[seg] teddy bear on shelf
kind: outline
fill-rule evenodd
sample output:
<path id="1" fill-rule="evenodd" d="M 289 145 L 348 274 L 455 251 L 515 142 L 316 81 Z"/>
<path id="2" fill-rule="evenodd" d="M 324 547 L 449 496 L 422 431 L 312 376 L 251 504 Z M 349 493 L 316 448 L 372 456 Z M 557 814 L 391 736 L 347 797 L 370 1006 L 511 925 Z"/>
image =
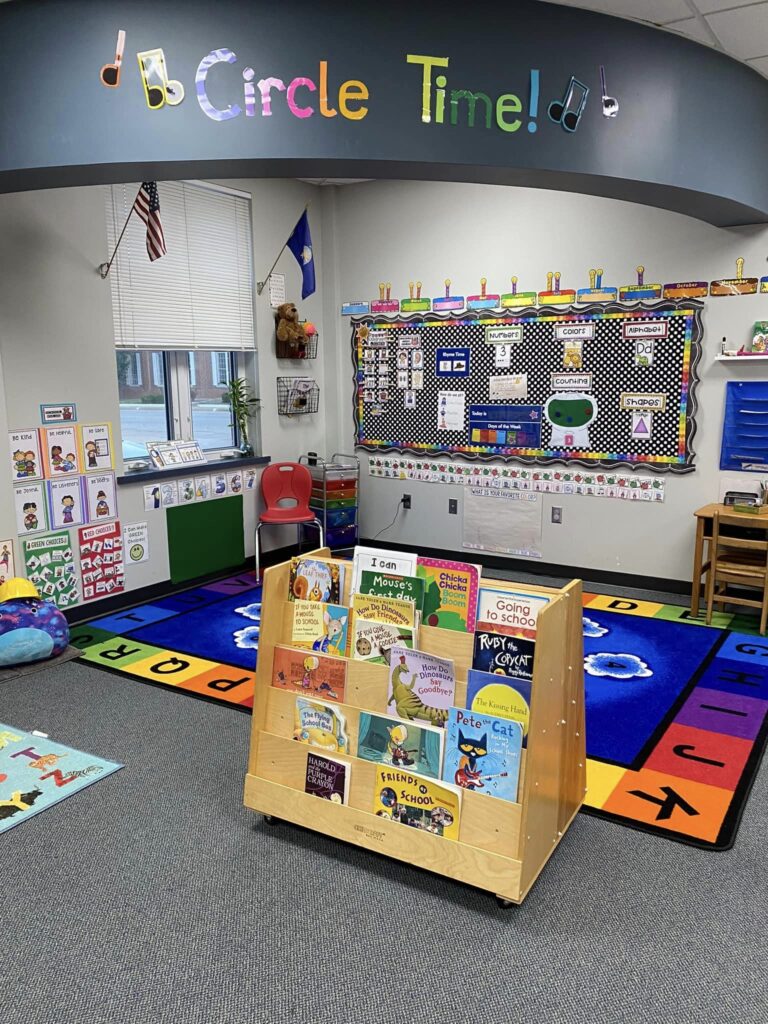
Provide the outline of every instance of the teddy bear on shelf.
<path id="1" fill-rule="evenodd" d="M 306 350 L 308 336 L 305 325 L 300 323 L 298 311 L 293 303 L 287 302 L 279 306 L 276 314 L 277 322 L 277 337 L 278 341 L 288 345 L 289 358 L 304 358 Z"/>

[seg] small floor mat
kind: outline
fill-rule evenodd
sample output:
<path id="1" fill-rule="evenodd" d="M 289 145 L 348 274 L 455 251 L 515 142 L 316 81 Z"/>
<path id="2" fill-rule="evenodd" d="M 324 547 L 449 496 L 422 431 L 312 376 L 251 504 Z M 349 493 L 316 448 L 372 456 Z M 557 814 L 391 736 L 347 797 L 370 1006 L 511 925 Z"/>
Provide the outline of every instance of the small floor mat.
<path id="1" fill-rule="evenodd" d="M 68 661 L 80 657 L 81 653 L 79 648 L 69 645 L 60 655 L 46 660 L 27 663 L 0 669 L 0 683 L 7 679 L 48 670 Z"/>

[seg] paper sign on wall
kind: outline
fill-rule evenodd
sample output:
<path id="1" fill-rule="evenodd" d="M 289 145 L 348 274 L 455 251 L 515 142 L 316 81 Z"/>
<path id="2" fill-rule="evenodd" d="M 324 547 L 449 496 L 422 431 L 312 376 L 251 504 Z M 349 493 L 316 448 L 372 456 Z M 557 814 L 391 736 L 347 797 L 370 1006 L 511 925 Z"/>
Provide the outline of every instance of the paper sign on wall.
<path id="1" fill-rule="evenodd" d="M 665 320 L 657 321 L 631 322 L 622 324 L 622 337 L 625 339 L 634 339 L 667 338 L 669 323 Z"/>
<path id="2" fill-rule="evenodd" d="M 14 499 L 17 527 L 17 531 L 20 536 L 46 532 L 48 528 L 48 515 L 45 484 L 42 481 L 14 487 Z"/>
<path id="3" fill-rule="evenodd" d="M 149 561 L 148 522 L 140 522 L 125 525 L 123 532 L 124 550 L 130 563 L 137 563 Z"/>
<path id="4" fill-rule="evenodd" d="M 489 381 L 489 399 L 519 399 L 524 400 L 528 397 L 527 380 L 527 374 L 512 374 L 506 375 L 490 376 Z"/>
<path id="5" fill-rule="evenodd" d="M 438 394 L 438 407 L 437 430 L 463 430 L 465 419 L 465 392 L 441 391 Z"/>
<path id="6" fill-rule="evenodd" d="M 81 476 L 65 477 L 61 479 L 48 480 L 48 490 L 50 517 L 50 525 L 52 529 L 59 529 L 82 524 L 87 521 L 87 517 L 82 484 Z"/>
<path id="7" fill-rule="evenodd" d="M 80 473 L 79 446 L 76 426 L 63 426 L 46 427 L 40 430 L 43 462 L 46 478 L 57 478 Z"/>
<path id="8" fill-rule="evenodd" d="M 470 350 L 467 346 L 457 348 L 437 348 L 435 358 L 435 372 L 437 376 L 454 377 L 464 377 L 469 376 L 470 368 Z"/>
<path id="9" fill-rule="evenodd" d="M 11 476 L 14 482 L 40 479 L 43 475 L 43 468 L 41 459 L 39 434 L 36 428 L 10 431 L 8 435 Z"/>
<path id="10" fill-rule="evenodd" d="M 650 412 L 632 412 L 632 422 L 631 435 L 633 439 L 642 440 L 650 440 L 652 435 L 652 424 L 653 414 Z"/>
<path id="11" fill-rule="evenodd" d="M 91 522 L 111 520 L 117 517 L 117 507 L 115 477 L 114 473 L 103 473 L 101 474 L 88 474 L 84 478 L 87 502 L 88 518 Z"/>
<path id="12" fill-rule="evenodd" d="M 25 571 L 27 577 L 39 591 L 42 598 L 48 600 L 63 609 L 76 604 L 79 596 L 77 578 L 69 532 L 65 531 L 39 538 L 23 540 Z"/>
<path id="13" fill-rule="evenodd" d="M 511 326 L 497 327 L 486 326 L 485 331 L 485 340 L 486 344 L 503 345 L 520 343 L 523 339 L 523 329 L 522 325 L 509 325 Z"/>
<path id="14" fill-rule="evenodd" d="M 590 373 L 562 373 L 556 372 L 551 374 L 551 387 L 553 391 L 583 391 L 587 392 L 591 391 L 593 375 Z"/>
<path id="15" fill-rule="evenodd" d="M 595 323 L 580 323 L 578 324 L 568 323 L 566 324 L 557 324 L 554 328 L 555 338 L 562 341 L 573 340 L 592 340 L 595 336 Z"/>
<path id="16" fill-rule="evenodd" d="M 539 493 L 527 491 L 508 491 L 485 488 L 468 487 L 464 493 L 464 508 L 462 546 L 466 548 L 499 552 L 527 557 L 542 557 L 542 505 Z"/>
<path id="17" fill-rule="evenodd" d="M 270 306 L 275 309 L 286 302 L 286 295 L 285 274 L 272 273 L 269 278 L 269 290 Z"/>
<path id="18" fill-rule="evenodd" d="M 14 557 L 14 547 L 12 539 L 0 541 L 0 585 L 16 575 Z"/>
<path id="19" fill-rule="evenodd" d="M 512 344 L 499 344 L 494 346 L 494 366 L 498 369 L 507 369 L 511 366 Z"/>
<path id="20" fill-rule="evenodd" d="M 114 468 L 111 426 L 108 422 L 99 424 L 82 424 L 80 430 L 82 465 L 86 473 L 110 470 Z"/>
<path id="21" fill-rule="evenodd" d="M 662 412 L 666 410 L 667 395 L 664 393 L 634 393 L 622 392 L 620 398 L 620 406 L 623 411 L 635 411 Z"/>
<path id="22" fill-rule="evenodd" d="M 98 599 L 124 591 L 123 541 L 119 521 L 80 528 L 78 532 L 83 601 Z"/>

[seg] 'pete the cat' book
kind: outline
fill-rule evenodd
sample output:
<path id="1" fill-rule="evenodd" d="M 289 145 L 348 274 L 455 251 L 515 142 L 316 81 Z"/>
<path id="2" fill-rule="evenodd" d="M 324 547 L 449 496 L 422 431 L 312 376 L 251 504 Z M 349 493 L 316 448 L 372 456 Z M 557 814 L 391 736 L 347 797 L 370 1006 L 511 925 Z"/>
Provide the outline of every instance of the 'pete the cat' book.
<path id="1" fill-rule="evenodd" d="M 395 645 L 412 648 L 414 644 L 415 628 L 408 626 L 401 626 L 362 619 L 355 615 L 353 619 L 353 627 L 351 643 L 351 657 L 356 660 L 369 661 L 380 664 L 389 664 L 391 650 Z"/>
<path id="2" fill-rule="evenodd" d="M 475 616 L 481 568 L 476 565 L 454 561 L 419 557 L 416 573 L 426 582 L 423 610 L 423 624 L 459 631 L 473 631 L 475 627 Z"/>
<path id="3" fill-rule="evenodd" d="M 389 597 L 401 600 L 412 600 L 416 606 L 416 610 L 421 614 L 423 607 L 425 588 L 425 580 L 417 575 L 400 575 L 363 569 L 358 593 Z"/>
<path id="4" fill-rule="evenodd" d="M 346 661 L 309 653 L 305 650 L 295 650 L 278 644 L 274 651 L 272 678 L 271 685 L 278 688 L 340 702 L 344 702 L 346 679 Z"/>
<path id="5" fill-rule="evenodd" d="M 549 603 L 549 599 L 538 594 L 520 593 L 497 588 L 483 587 L 479 588 L 476 622 L 476 628 L 480 630 L 535 639 L 537 618 L 541 610 Z"/>
<path id="6" fill-rule="evenodd" d="M 419 651 L 409 650 L 401 646 L 391 648 L 390 656 L 388 712 L 406 720 L 420 719 L 443 727 L 448 716 L 448 709 L 453 705 L 455 690 L 454 662 Z"/>
<path id="7" fill-rule="evenodd" d="M 340 804 L 347 804 L 348 800 L 351 766 L 345 762 L 329 757 L 316 754 L 310 751 L 307 756 L 307 763 L 305 779 L 305 793 L 319 797 Z"/>
<path id="8" fill-rule="evenodd" d="M 288 601 L 303 600 L 340 604 L 344 593 L 345 566 L 336 561 L 305 557 L 293 557 L 290 566 Z"/>
<path id="9" fill-rule="evenodd" d="M 312 601 L 296 600 L 294 604 L 293 624 L 290 644 L 334 657 L 345 657 L 347 649 L 349 609 L 343 606 Z"/>
<path id="10" fill-rule="evenodd" d="M 376 780 L 373 803 L 373 812 L 380 816 L 454 840 L 459 838 L 461 790 L 443 783 L 439 784 L 427 778 L 394 768 L 379 766 L 376 770 Z"/>
<path id="11" fill-rule="evenodd" d="M 330 752 L 350 753 L 346 730 L 346 724 L 344 716 L 337 708 L 319 702 L 296 697 L 293 740 L 323 748 Z"/>
<path id="12" fill-rule="evenodd" d="M 462 788 L 514 802 L 517 798 L 523 734 L 520 722 L 451 707 L 446 730 L 446 748 L 442 778 Z"/>
<path id="13" fill-rule="evenodd" d="M 405 722 L 396 718 L 360 711 L 357 753 L 359 758 L 393 767 L 398 767 L 439 779 L 443 750 L 444 730 L 428 725 Z"/>
<path id="14" fill-rule="evenodd" d="M 472 667 L 480 671 L 504 675 L 511 678 L 532 679 L 535 647 L 535 640 L 488 631 L 476 630 Z"/>
<path id="15" fill-rule="evenodd" d="M 532 684 L 530 680 L 514 679 L 498 674 L 494 674 L 470 669 L 468 673 L 467 688 L 467 705 L 472 712 L 519 721 L 522 726 L 524 740 L 528 733 Z"/>

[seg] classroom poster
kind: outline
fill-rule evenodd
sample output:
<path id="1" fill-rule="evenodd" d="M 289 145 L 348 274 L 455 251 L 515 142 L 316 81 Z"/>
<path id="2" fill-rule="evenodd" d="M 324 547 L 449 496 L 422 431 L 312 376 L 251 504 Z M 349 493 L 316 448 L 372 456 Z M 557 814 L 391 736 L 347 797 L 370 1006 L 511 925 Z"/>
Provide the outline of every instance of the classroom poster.
<path id="1" fill-rule="evenodd" d="M 37 588 L 43 598 L 64 609 L 77 603 L 79 598 L 78 584 L 70 538 L 68 530 L 38 538 L 23 540 L 25 575 Z"/>
<path id="2" fill-rule="evenodd" d="M 179 504 L 178 482 L 174 480 L 172 481 L 166 481 L 160 484 L 161 500 L 161 505 L 165 507 Z"/>
<path id="3" fill-rule="evenodd" d="M 465 421 L 465 392 L 438 391 L 438 406 L 437 429 L 441 431 L 445 430 L 452 431 L 463 431 Z"/>
<path id="4" fill-rule="evenodd" d="M 161 492 L 159 484 L 151 484 L 143 487 L 144 511 L 156 510 L 161 507 Z"/>
<path id="5" fill-rule="evenodd" d="M 13 541 L 10 539 L 6 540 L 0 540 L 0 586 L 9 579 L 13 578 L 16 574 L 15 570 Z"/>
<path id="6" fill-rule="evenodd" d="M 227 474 L 227 484 L 228 492 L 233 495 L 241 493 L 243 489 L 243 474 L 241 470 L 237 470 L 231 471 Z"/>
<path id="7" fill-rule="evenodd" d="M 42 452 L 45 475 L 49 479 L 80 474 L 79 447 L 76 425 L 63 425 L 41 428 L 40 432 Z"/>
<path id="8" fill-rule="evenodd" d="M 211 477 L 206 475 L 204 476 L 194 478 L 195 488 L 195 499 L 196 501 L 209 499 L 211 492 Z"/>
<path id="9" fill-rule="evenodd" d="M 253 490 L 256 488 L 257 476 L 257 470 L 253 469 L 246 469 L 244 473 L 244 490 Z"/>
<path id="10" fill-rule="evenodd" d="M 110 470 L 114 468 L 112 435 L 110 423 L 102 423 L 98 424 L 83 424 L 80 428 L 81 454 L 83 470 L 87 473 Z"/>
<path id="11" fill-rule="evenodd" d="M 47 532 L 48 528 L 48 516 L 45 484 L 42 481 L 14 487 L 14 500 L 18 535 L 23 536 Z"/>
<path id="12" fill-rule="evenodd" d="M 87 520 L 91 522 L 111 520 L 117 517 L 117 506 L 115 476 L 113 472 L 102 474 L 87 474 L 83 479 L 86 495 Z"/>
<path id="13" fill-rule="evenodd" d="M 64 404 L 40 404 L 40 410 L 41 420 L 44 425 L 55 423 L 68 422 L 73 422 L 77 420 L 76 406 L 75 403 L 66 403 Z"/>
<path id="14" fill-rule="evenodd" d="M 182 478 L 178 480 L 179 504 L 189 503 L 195 501 L 195 485 L 194 478 Z"/>
<path id="15" fill-rule="evenodd" d="M 227 493 L 227 473 L 214 473 L 211 479 L 212 481 L 212 489 L 211 493 L 213 497 L 224 497 Z"/>
<path id="16" fill-rule="evenodd" d="M 9 454 L 11 470 L 11 476 L 14 482 L 41 479 L 43 475 L 43 467 L 41 457 L 39 431 L 35 428 L 9 431 Z"/>
<path id="17" fill-rule="evenodd" d="M 68 478 L 48 480 L 48 492 L 51 529 L 60 529 L 75 525 L 81 525 L 87 521 L 87 517 L 82 482 L 80 475 Z"/>
<path id="18" fill-rule="evenodd" d="M 143 522 L 126 524 L 123 530 L 123 550 L 128 559 L 132 564 L 149 561 L 148 522 Z"/>
<path id="19" fill-rule="evenodd" d="M 79 528 L 78 532 L 83 601 L 93 600 L 120 593 L 124 590 L 123 542 L 120 523 L 116 521 Z"/>

